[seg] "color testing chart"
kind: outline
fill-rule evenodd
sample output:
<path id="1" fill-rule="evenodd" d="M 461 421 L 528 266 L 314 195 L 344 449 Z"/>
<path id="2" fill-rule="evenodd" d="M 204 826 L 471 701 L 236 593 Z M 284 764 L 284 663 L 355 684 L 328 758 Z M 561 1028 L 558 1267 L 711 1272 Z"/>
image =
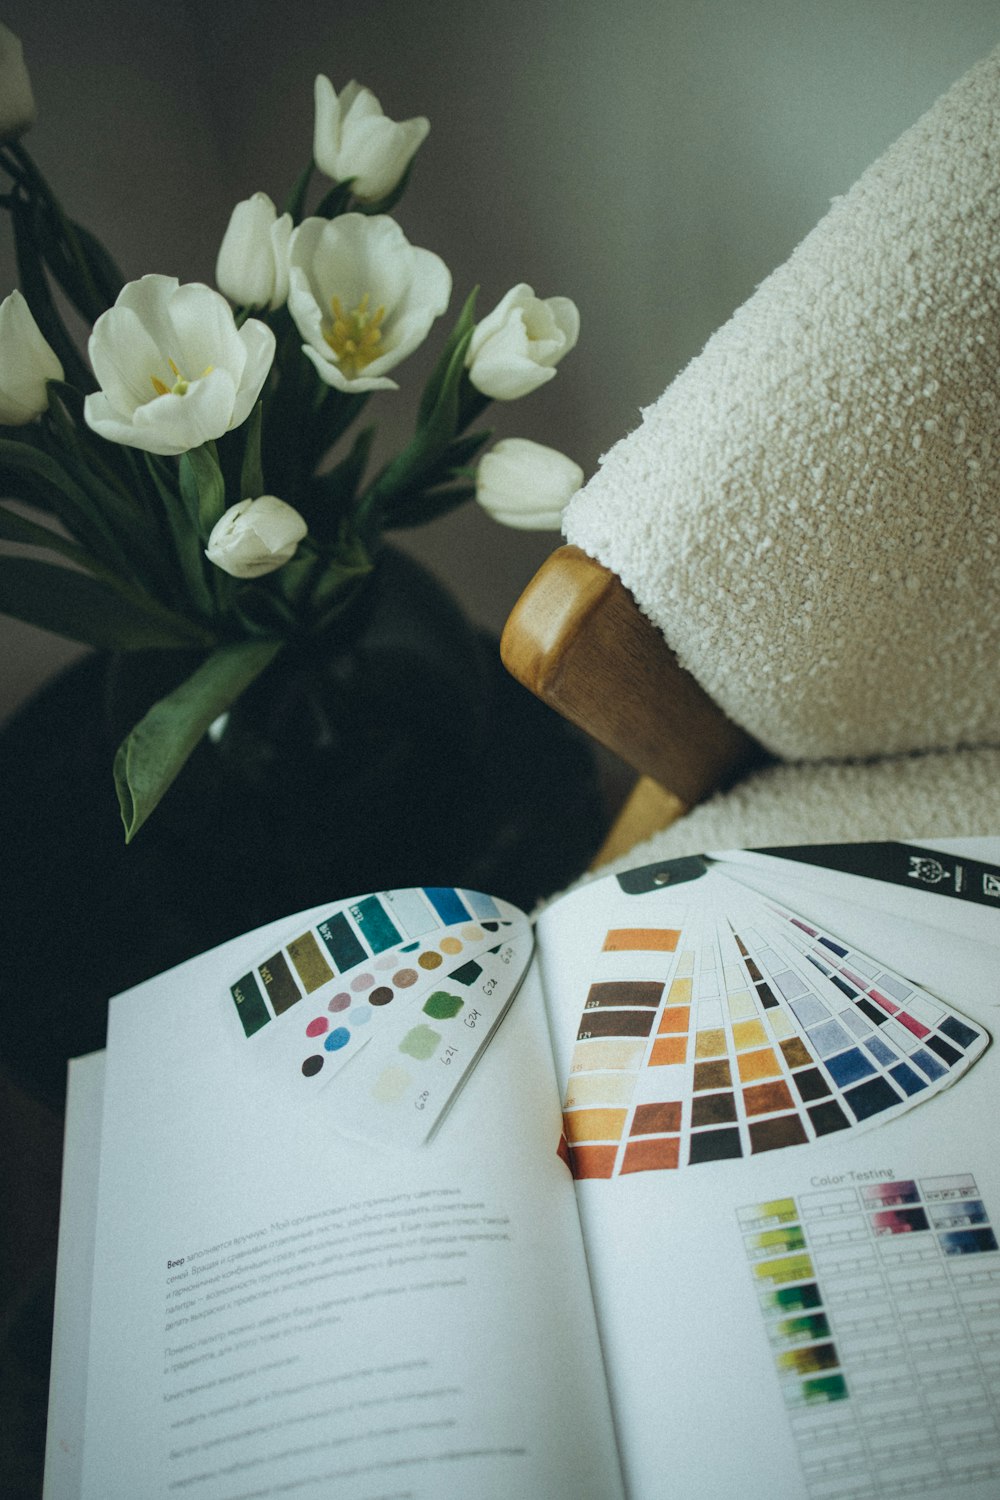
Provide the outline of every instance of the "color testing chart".
<path id="1" fill-rule="evenodd" d="M 962 1482 L 1000 1480 L 1000 1246 L 974 1179 L 969 1173 L 831 1188 L 747 1206 L 738 1211 L 738 1220 L 810 1500 L 874 1500 L 889 1496 L 933 1495 Z"/>
<path id="2" fill-rule="evenodd" d="M 533 938 L 529 921 L 516 907 L 481 893 L 447 887 L 423 887 L 377 893 L 341 903 L 317 923 L 293 937 L 230 985 L 227 997 L 250 1054 L 298 1098 L 334 1081 L 335 1120 L 347 1133 L 387 1143 L 417 1144 L 429 1137 L 492 1036 L 523 977 L 531 957 Z M 352 1064 L 364 1056 L 366 1066 L 355 1075 Z"/>
<path id="3" fill-rule="evenodd" d="M 580 1016 L 563 1103 L 564 1152 L 576 1178 L 608 1178 L 629 1173 L 687 1168 L 802 1145 L 835 1133 L 862 1131 L 923 1103 L 957 1080 L 990 1043 L 986 1030 L 871 956 L 715 870 L 659 898 L 655 926 L 644 904 L 644 926 L 612 926 L 602 936 Z"/>

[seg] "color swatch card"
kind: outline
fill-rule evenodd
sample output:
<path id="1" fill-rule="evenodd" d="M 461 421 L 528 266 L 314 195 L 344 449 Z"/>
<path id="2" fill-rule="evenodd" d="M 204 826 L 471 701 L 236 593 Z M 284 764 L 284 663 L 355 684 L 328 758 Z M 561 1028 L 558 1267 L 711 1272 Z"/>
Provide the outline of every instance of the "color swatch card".
<path id="1" fill-rule="evenodd" d="M 433 1134 L 499 1025 L 530 962 L 534 939 L 527 921 L 505 928 L 502 942 L 464 962 L 415 1004 L 400 1007 L 388 1020 L 378 1038 L 339 1076 L 336 1086 L 336 1119 L 339 1132 L 367 1141 L 400 1147 L 423 1143 Z"/>
<path id="2" fill-rule="evenodd" d="M 389 1144 L 417 1145 L 429 1138 L 492 1036 L 526 971 L 534 944 L 530 923 L 515 906 L 480 893 L 448 887 L 420 887 L 372 894 L 340 903 L 318 922 L 292 936 L 229 986 L 227 1004 L 244 1055 L 266 1071 L 294 1103 L 324 1089 L 335 1127 L 353 1136 Z"/>
<path id="3" fill-rule="evenodd" d="M 568 1064 L 563 1107 L 565 1156 L 577 1178 L 606 1178 L 631 1173 L 682 1169 L 808 1144 L 836 1133 L 864 1131 L 919 1106 L 959 1079 L 989 1044 L 986 1030 L 859 947 L 742 884 L 736 871 L 704 862 L 700 874 L 642 899 L 642 922 L 627 927 L 617 916 L 597 937 Z"/>
<path id="4" fill-rule="evenodd" d="M 807 1495 L 818 1500 L 851 1500 L 858 1495 L 942 1493 L 950 1486 L 1000 1480 L 1000 1428 L 997 1423 L 1000 1364 L 1000 1246 L 974 1175 L 957 1172 L 912 1179 L 850 1183 L 740 1206 L 737 1217 L 782 1399 L 787 1407 Z"/>

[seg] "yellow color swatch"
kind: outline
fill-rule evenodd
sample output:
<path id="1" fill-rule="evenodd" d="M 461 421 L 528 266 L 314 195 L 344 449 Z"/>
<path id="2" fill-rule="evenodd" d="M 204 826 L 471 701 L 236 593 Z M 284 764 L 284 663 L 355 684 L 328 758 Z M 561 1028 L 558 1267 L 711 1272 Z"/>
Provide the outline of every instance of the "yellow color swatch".
<path id="1" fill-rule="evenodd" d="M 794 1199 L 789 1198 L 770 1200 L 757 1205 L 757 1215 L 762 1222 L 776 1219 L 782 1224 L 795 1221 L 799 1218 Z"/>
<path id="2" fill-rule="evenodd" d="M 602 949 L 607 952 L 617 951 L 670 952 L 675 951 L 680 935 L 680 930 L 653 928 L 626 928 L 608 930 Z"/>
<path id="3" fill-rule="evenodd" d="M 692 980 L 688 978 L 678 978 L 671 984 L 666 1001 L 670 1005 L 690 1005 L 692 992 Z"/>
<path id="4" fill-rule="evenodd" d="M 288 952 L 308 994 L 312 992 L 334 977 L 334 972 L 327 962 L 312 932 L 308 931 L 287 944 Z"/>
<path id="5" fill-rule="evenodd" d="M 799 1254 L 787 1258 L 760 1262 L 753 1267 L 753 1274 L 758 1279 L 777 1284 L 803 1279 L 813 1276 L 814 1272 L 811 1258 L 806 1254 Z"/>
<path id="6" fill-rule="evenodd" d="M 696 1035 L 695 1056 L 699 1058 L 707 1058 L 725 1055 L 726 1051 L 726 1043 L 725 1032 L 720 1028 L 699 1031 Z"/>
<path id="7" fill-rule="evenodd" d="M 568 1141 L 572 1144 L 589 1141 L 616 1140 L 620 1138 L 628 1111 L 621 1109 L 582 1109 L 566 1111 L 564 1115 L 564 1127 Z"/>
<path id="8" fill-rule="evenodd" d="M 738 1051 L 743 1051 L 753 1047 L 763 1046 L 767 1043 L 768 1037 L 760 1020 L 755 1020 L 738 1023 L 733 1026 L 733 1039 Z"/>

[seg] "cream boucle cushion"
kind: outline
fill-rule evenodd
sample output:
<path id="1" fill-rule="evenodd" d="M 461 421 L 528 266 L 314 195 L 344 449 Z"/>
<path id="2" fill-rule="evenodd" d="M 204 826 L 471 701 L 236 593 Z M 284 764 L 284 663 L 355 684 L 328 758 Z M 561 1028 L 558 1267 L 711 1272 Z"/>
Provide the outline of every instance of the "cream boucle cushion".
<path id="1" fill-rule="evenodd" d="M 870 763 L 775 765 L 748 777 L 736 787 L 705 802 L 665 830 L 632 848 L 627 855 L 590 873 L 587 879 L 669 858 L 713 850 L 797 844 L 956 837 L 1000 833 L 1000 748 L 900 756 Z"/>
<path id="2" fill-rule="evenodd" d="M 645 413 L 642 426 L 615 447 L 566 512 L 565 536 L 619 575 L 687 667 L 728 714 L 776 754 L 788 759 L 837 758 L 1000 741 L 1000 83 L 1000 48 L 963 78 L 871 168 Z"/>

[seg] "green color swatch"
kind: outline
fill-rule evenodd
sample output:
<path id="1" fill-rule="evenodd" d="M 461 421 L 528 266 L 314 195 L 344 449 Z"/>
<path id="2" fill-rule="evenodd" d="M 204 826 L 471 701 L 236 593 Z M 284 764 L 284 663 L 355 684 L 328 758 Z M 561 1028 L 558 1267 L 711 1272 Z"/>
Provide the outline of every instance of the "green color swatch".
<path id="1" fill-rule="evenodd" d="M 421 1024 L 410 1029 L 399 1045 L 399 1050 L 416 1059 L 422 1061 L 429 1059 L 433 1055 L 440 1040 L 440 1034 L 429 1026 Z"/>
<path id="2" fill-rule="evenodd" d="M 434 1019 L 439 1020 L 447 1020 L 456 1016 L 463 1007 L 464 1002 L 460 996 L 441 991 L 436 991 L 429 996 L 423 1007 L 423 1011 Z"/>

